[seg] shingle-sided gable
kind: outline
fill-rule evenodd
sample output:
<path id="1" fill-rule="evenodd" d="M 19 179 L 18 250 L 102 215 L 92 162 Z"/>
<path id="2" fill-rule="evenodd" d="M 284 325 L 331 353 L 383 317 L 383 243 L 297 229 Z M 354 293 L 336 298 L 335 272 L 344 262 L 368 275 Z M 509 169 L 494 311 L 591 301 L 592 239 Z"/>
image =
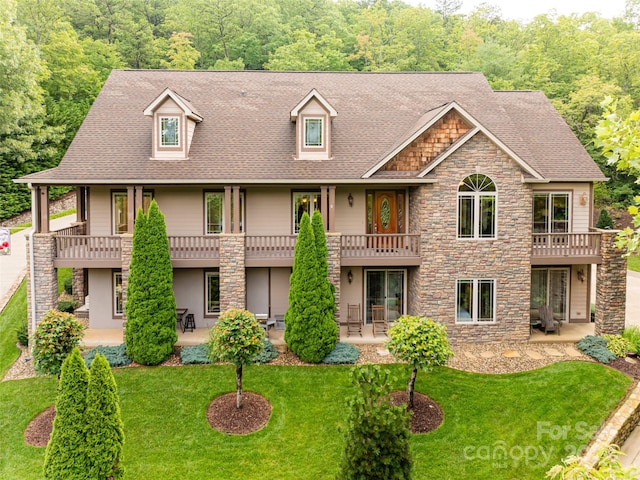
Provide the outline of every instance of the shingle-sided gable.
<path id="1" fill-rule="evenodd" d="M 507 94 L 492 91 L 484 77 L 477 73 L 363 73 L 311 72 L 127 71 L 117 70 L 112 72 L 60 164 L 56 169 L 27 176 L 20 180 L 63 184 L 112 183 L 219 183 L 228 181 L 250 183 L 334 181 L 338 182 L 359 181 L 405 138 L 410 131 L 433 111 L 454 101 L 526 163 L 550 178 L 559 178 L 584 174 L 585 179 L 604 178 L 586 152 L 556 159 L 554 153 L 577 141 L 568 129 L 555 131 L 542 143 L 537 132 L 531 137 L 539 143 L 531 147 L 530 128 L 540 132 L 552 129 L 559 117 L 547 99 L 531 92 L 522 93 L 525 113 L 518 112 L 518 101 L 510 101 Z M 191 110 L 204 118 L 194 133 L 188 162 L 150 160 L 152 125 L 143 113 L 166 88 L 188 103 Z M 291 120 L 292 106 L 315 88 L 339 115 L 332 120 L 331 158 L 321 161 L 295 160 L 295 125 Z M 536 95 L 535 103 L 547 104 L 530 118 L 533 125 L 521 128 L 522 120 L 531 109 L 529 95 Z"/>

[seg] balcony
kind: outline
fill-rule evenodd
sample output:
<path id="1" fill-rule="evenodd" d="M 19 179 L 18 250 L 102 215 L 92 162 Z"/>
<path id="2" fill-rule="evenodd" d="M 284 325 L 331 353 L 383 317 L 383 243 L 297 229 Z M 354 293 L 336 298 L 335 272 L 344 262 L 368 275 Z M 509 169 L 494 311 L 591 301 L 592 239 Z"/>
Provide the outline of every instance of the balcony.
<path id="1" fill-rule="evenodd" d="M 420 235 L 393 234 L 391 235 L 341 235 L 341 263 L 345 266 L 407 266 L 420 264 Z M 103 236 L 77 235 L 74 227 L 56 232 L 55 240 L 55 267 L 72 267 L 121 268 L 121 236 Z M 169 247 L 173 266 L 177 268 L 219 267 L 221 235 L 196 235 L 194 236 L 169 236 Z M 296 235 L 272 235 L 254 236 L 246 235 L 245 240 L 245 263 L 247 267 L 291 267 L 293 263 Z"/>
<path id="2" fill-rule="evenodd" d="M 533 234 L 531 261 L 532 265 L 548 264 L 553 265 L 588 264 L 600 264 L 602 260 L 600 253 L 600 234 L 596 232 L 590 232 L 588 233 L 559 233 L 545 234 L 539 233 Z"/>

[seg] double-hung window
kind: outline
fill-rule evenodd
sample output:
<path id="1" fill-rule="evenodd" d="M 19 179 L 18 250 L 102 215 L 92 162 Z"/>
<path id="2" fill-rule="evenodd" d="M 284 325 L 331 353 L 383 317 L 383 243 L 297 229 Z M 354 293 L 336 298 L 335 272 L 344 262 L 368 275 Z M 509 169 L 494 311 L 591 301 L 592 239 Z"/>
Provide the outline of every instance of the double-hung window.
<path id="1" fill-rule="evenodd" d="M 496 239 L 496 214 L 497 196 L 495 184 L 488 176 L 480 174 L 474 174 L 465 178 L 461 183 L 458 189 L 458 218 L 457 238 L 462 239 Z"/>
<path id="2" fill-rule="evenodd" d="M 304 147 L 316 147 L 321 148 L 324 146 L 323 131 L 323 118 L 304 118 Z"/>
<path id="3" fill-rule="evenodd" d="M 118 317 L 122 316 L 124 312 L 123 296 L 122 271 L 113 271 L 113 276 L 112 280 L 113 288 L 113 314 Z"/>
<path id="4" fill-rule="evenodd" d="M 169 116 L 160 117 L 160 147 L 180 147 L 180 121 L 179 117 Z"/>
<path id="5" fill-rule="evenodd" d="M 206 271 L 205 275 L 206 303 L 205 308 L 206 315 L 218 315 L 220 312 L 220 286 L 219 271 Z"/>
<path id="6" fill-rule="evenodd" d="M 206 234 L 218 234 L 224 232 L 224 192 L 205 192 L 205 218 Z M 240 226 L 239 231 L 244 233 L 244 192 L 240 192 L 240 205 L 239 216 Z M 232 197 L 231 202 L 231 209 L 230 216 L 232 220 L 234 217 L 234 210 L 235 206 Z"/>
<path id="7" fill-rule="evenodd" d="M 491 279 L 464 279 L 462 280 L 457 280 L 456 295 L 456 323 L 474 323 L 495 322 L 495 280 Z"/>
<path id="8" fill-rule="evenodd" d="M 316 209 L 321 211 L 320 192 L 293 192 L 293 221 L 294 219 L 293 229 L 294 233 L 298 233 L 302 217 L 305 212 L 311 217 Z"/>
<path id="9" fill-rule="evenodd" d="M 569 193 L 563 192 L 559 193 L 533 193 L 533 233 L 569 233 L 569 224 L 570 198 Z"/>

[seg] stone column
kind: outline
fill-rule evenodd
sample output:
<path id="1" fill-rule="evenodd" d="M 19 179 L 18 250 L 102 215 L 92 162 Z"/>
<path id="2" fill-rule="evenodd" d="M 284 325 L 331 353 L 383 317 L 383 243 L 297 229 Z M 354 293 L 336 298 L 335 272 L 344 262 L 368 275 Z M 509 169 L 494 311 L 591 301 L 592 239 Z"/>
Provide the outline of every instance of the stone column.
<path id="1" fill-rule="evenodd" d="M 57 271 L 54 266 L 55 252 L 55 237 L 51 234 L 34 234 L 33 238 L 34 258 L 34 269 L 35 305 L 36 321 L 39 322 L 45 312 L 50 309 L 57 308 Z M 29 241 L 29 237 L 27 235 L 27 264 L 28 272 L 27 283 L 28 329 L 29 335 L 33 335 L 32 314 L 32 299 L 34 294 L 31 290 L 32 285 L 31 272 L 31 261 Z"/>
<path id="2" fill-rule="evenodd" d="M 625 322 L 627 260 L 622 251 L 615 246 L 615 241 L 618 231 L 608 230 L 599 230 L 601 235 L 600 251 L 603 263 L 597 267 L 596 292 L 595 331 L 596 335 L 606 334 L 619 334 L 624 330 Z"/>
<path id="3" fill-rule="evenodd" d="M 329 280 L 335 287 L 335 291 L 336 313 L 335 320 L 338 325 L 338 331 L 339 333 L 340 317 L 340 294 L 341 284 L 340 280 L 341 268 L 341 233 L 326 233 L 327 249 L 328 273 Z"/>
<path id="4" fill-rule="evenodd" d="M 122 291 L 123 309 L 126 305 L 126 298 L 128 283 L 128 279 L 130 271 L 130 267 L 133 243 L 133 235 L 129 234 L 123 234 L 121 237 L 121 263 L 122 285 Z M 123 329 L 126 322 L 126 315 L 123 310 Z"/>
<path id="5" fill-rule="evenodd" d="M 220 234 L 220 263 L 219 267 L 220 289 L 220 310 L 222 312 L 230 308 L 237 308 L 242 309 L 246 308 L 246 284 L 245 261 L 245 234 Z"/>
<path id="6" fill-rule="evenodd" d="M 86 293 L 85 288 L 85 272 L 84 268 L 72 268 L 72 296 L 74 301 L 77 306 L 82 306 L 85 302 Z"/>

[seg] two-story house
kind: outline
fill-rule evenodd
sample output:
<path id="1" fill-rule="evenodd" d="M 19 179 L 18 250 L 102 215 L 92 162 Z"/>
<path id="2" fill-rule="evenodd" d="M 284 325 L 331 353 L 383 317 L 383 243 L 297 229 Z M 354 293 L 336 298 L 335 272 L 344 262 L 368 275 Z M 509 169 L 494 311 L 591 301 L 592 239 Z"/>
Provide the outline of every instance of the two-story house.
<path id="1" fill-rule="evenodd" d="M 593 183 L 606 179 L 546 97 L 539 91 L 494 91 L 479 73 L 393 73 L 158 71 L 113 71 L 58 167 L 18 179 L 32 187 L 36 232 L 32 240 L 30 307 L 34 322 L 55 303 L 56 268 L 74 268 L 74 296 L 82 303 L 89 294 L 89 328 L 122 329 L 135 212 L 155 199 L 166 217 L 177 303 L 194 314 L 198 328 L 212 326 L 221 310 L 236 306 L 270 317 L 286 313 L 295 239 L 302 213 L 321 210 L 327 232 L 330 278 L 335 286 L 339 322 L 346 320 L 347 304 L 360 304 L 365 324 L 370 324 L 372 305 L 381 305 L 389 322 L 405 313 L 428 316 L 447 325 L 453 341 L 526 340 L 530 334 L 530 321 L 540 306 L 551 305 L 556 318 L 565 322 L 589 322 L 591 270 L 598 263 L 597 329 L 614 331 L 624 322 L 624 276 L 610 233 L 593 231 Z M 78 225 L 50 233 L 46 193 L 51 185 L 77 186 Z"/>

